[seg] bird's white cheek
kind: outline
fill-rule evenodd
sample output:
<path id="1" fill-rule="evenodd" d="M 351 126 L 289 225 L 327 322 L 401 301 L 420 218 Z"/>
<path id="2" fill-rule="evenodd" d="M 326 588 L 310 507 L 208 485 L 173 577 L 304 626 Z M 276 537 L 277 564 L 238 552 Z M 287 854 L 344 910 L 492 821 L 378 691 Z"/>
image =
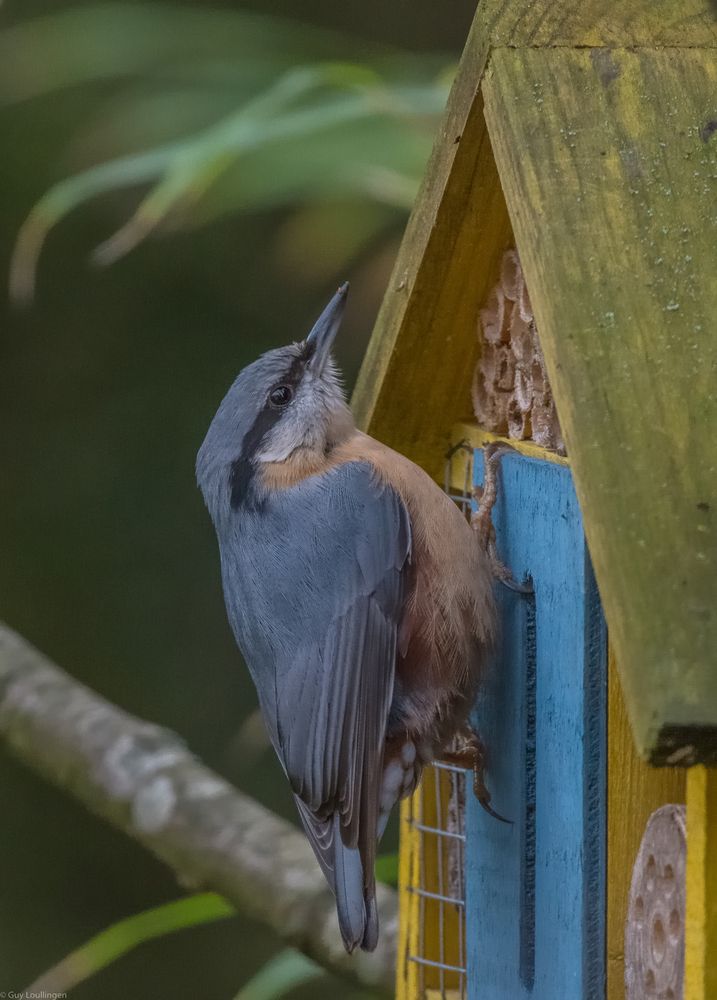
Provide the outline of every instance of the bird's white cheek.
<path id="1" fill-rule="evenodd" d="M 259 462 L 281 462 L 286 460 L 289 456 L 298 446 L 292 435 L 284 434 L 280 435 L 272 434 L 270 439 L 263 448 L 258 451 L 256 457 Z"/>
<path id="2" fill-rule="evenodd" d="M 297 448 L 315 447 L 317 443 L 313 424 L 303 419 L 302 408 L 298 406 L 291 412 L 286 414 L 265 439 L 259 449 L 256 456 L 259 462 L 284 462 Z"/>

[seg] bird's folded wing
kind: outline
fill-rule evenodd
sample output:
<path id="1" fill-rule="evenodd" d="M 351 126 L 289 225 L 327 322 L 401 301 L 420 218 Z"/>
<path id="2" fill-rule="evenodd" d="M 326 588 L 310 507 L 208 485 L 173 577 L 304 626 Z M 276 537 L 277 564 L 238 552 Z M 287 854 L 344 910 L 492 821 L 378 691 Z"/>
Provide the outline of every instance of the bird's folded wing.
<path id="1" fill-rule="evenodd" d="M 279 696 L 280 754 L 295 793 L 318 823 L 309 824 L 321 844 L 326 836 L 321 821 L 338 811 L 342 841 L 349 847 L 358 847 L 368 872 L 372 872 L 372 854 L 376 836 L 385 731 L 391 702 L 396 648 L 396 625 L 374 595 L 358 595 L 346 613 L 329 625 L 322 644 L 302 650 L 285 677 Z M 323 852 L 330 855 L 331 842 Z"/>
<path id="2" fill-rule="evenodd" d="M 385 731 L 392 696 L 398 630 L 411 543 L 408 515 L 398 494 L 378 479 L 370 464 L 356 462 L 343 465 L 271 498 L 251 541 L 253 545 L 264 532 L 265 568 L 272 580 L 270 621 L 265 621 L 263 663 L 252 662 L 251 649 L 246 650 L 272 738 L 300 805 L 302 819 L 324 869 L 331 866 L 333 832 L 338 828 L 331 816 L 338 812 L 340 836 L 346 847 L 359 847 L 367 879 L 372 872 Z M 265 587 L 257 580 L 253 597 Z M 272 631 L 266 647 L 266 627 Z"/>

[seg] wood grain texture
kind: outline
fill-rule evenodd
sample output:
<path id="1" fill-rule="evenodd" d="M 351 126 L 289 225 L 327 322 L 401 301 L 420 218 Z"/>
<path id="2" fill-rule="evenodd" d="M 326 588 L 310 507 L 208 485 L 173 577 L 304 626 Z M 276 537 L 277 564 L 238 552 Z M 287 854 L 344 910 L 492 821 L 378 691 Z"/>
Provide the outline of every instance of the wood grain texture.
<path id="1" fill-rule="evenodd" d="M 476 20 L 482 27 L 482 33 L 490 38 L 492 46 L 533 47 L 667 46 L 704 47 L 717 45 L 717 12 L 710 0 L 623 0 L 619 4 L 612 0 L 583 0 L 579 4 L 573 0 L 484 0 L 479 5 Z"/>
<path id="2" fill-rule="evenodd" d="M 484 0 L 479 5 L 420 192 L 414 207 L 354 392 L 353 405 L 360 427 L 411 457 L 434 475 L 440 475 L 440 454 L 446 449 L 450 424 L 467 415 L 470 378 L 477 356 L 475 328 L 478 311 L 497 275 L 501 254 L 511 244 L 510 227 L 491 152 L 486 139 L 480 85 L 491 49 L 500 46 L 717 46 L 717 20 L 708 0 L 593 0 Z"/>
<path id="3" fill-rule="evenodd" d="M 511 242 L 510 227 L 483 116 L 479 85 L 488 54 L 488 39 L 476 21 L 469 37 L 435 147 L 390 280 L 351 403 L 360 426 L 439 477 L 452 423 L 470 413 L 470 385 L 478 352 L 477 335 L 478 311 L 497 276 L 501 255 Z"/>
<path id="4" fill-rule="evenodd" d="M 710 51 L 526 50 L 496 49 L 483 85 L 487 118 L 583 511 L 589 544 L 616 652 L 629 714 L 639 750 L 657 763 L 688 762 L 717 757 L 717 602 L 717 459 L 713 442 L 717 417 L 717 280 L 717 57 Z"/>
<path id="5" fill-rule="evenodd" d="M 700 766 L 689 769 L 687 784 L 687 914 L 686 923 L 684 1000 L 713 1000 L 717 995 L 717 771 Z"/>
<path id="6" fill-rule="evenodd" d="M 624 938 L 630 886 L 634 864 L 648 819 L 655 810 L 668 803 L 682 804 L 685 800 L 685 770 L 667 767 L 655 768 L 644 762 L 636 753 L 612 649 L 609 658 L 608 696 L 607 861 L 607 1000 L 625 1000 Z"/>
<path id="7" fill-rule="evenodd" d="M 477 707 L 475 722 L 490 751 L 487 779 L 496 810 L 514 822 L 505 826 L 486 814 L 469 795 L 467 804 L 466 885 L 469 997 L 478 1000 L 555 1000 L 559 997 L 604 1000 L 606 634 L 584 538 L 581 517 L 569 470 L 556 463 L 539 461 L 516 454 L 502 458 L 500 492 L 494 515 L 499 552 L 518 579 L 532 575 L 535 595 L 528 598 L 505 591 L 501 596 L 502 638 L 499 656 Z M 480 482 L 482 462 L 478 451 L 476 477 Z"/>

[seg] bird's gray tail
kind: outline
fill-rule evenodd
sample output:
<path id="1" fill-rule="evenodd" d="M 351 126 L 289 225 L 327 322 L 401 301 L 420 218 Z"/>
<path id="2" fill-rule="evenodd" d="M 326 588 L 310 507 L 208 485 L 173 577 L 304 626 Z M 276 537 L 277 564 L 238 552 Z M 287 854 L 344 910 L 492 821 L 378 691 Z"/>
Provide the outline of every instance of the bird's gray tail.
<path id="1" fill-rule="evenodd" d="M 375 897 L 375 884 L 372 871 L 369 879 L 365 880 L 362 861 L 358 847 L 348 847 L 342 842 L 340 816 L 338 812 L 334 814 L 333 848 L 334 852 L 333 880 L 339 926 L 346 949 L 349 953 L 353 952 L 357 945 L 366 951 L 374 951 L 378 941 L 378 915 Z"/>

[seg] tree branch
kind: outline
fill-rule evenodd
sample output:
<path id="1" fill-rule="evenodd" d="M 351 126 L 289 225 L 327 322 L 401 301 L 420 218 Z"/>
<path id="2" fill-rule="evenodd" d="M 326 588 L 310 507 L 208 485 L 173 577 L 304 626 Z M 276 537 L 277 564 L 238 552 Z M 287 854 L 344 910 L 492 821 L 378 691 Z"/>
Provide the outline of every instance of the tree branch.
<path id="1" fill-rule="evenodd" d="M 174 870 L 183 885 L 215 890 L 245 914 L 258 920 L 327 969 L 358 984 L 392 995 L 397 923 L 396 894 L 386 886 L 377 886 L 382 935 L 376 953 L 346 955 L 338 932 L 333 899 L 306 839 L 293 827 L 227 783 L 196 760 L 174 733 L 128 715 L 67 675 L 14 632 L 0 623 L 0 735 L 19 759 L 151 851 Z"/>

